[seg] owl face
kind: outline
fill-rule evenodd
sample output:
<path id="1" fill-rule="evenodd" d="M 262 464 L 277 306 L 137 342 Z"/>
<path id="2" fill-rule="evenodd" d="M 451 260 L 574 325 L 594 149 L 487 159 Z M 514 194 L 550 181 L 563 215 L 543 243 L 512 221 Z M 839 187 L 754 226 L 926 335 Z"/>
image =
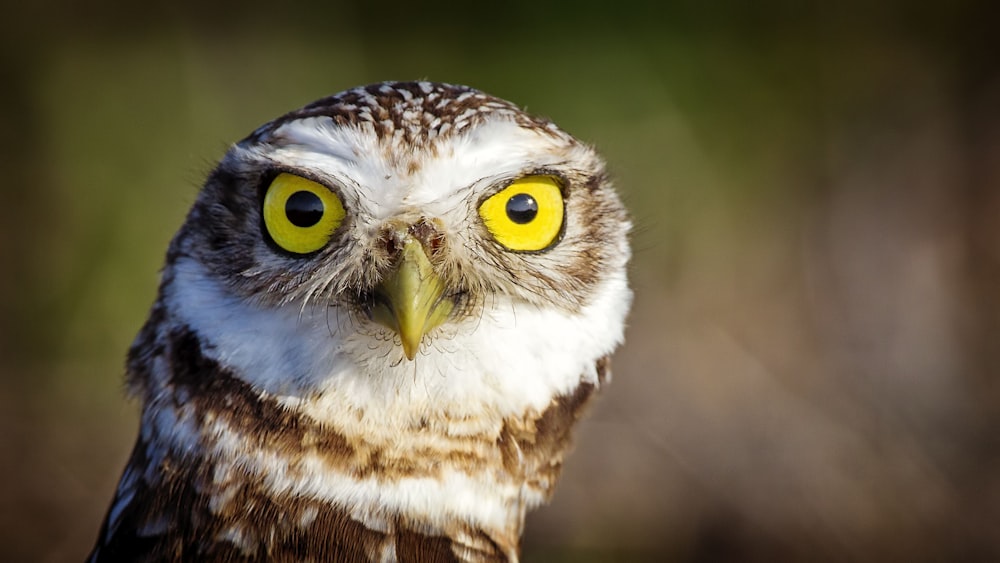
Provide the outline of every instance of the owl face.
<path id="1" fill-rule="evenodd" d="M 398 83 L 369 86 L 324 99 L 266 124 L 230 150 L 209 179 L 173 245 L 166 272 L 165 297 L 177 319 L 199 333 L 215 352 L 252 384 L 287 401 L 314 405 L 321 419 L 327 411 L 379 409 L 397 414 L 489 408 L 503 413 L 543 406 L 554 396 L 596 376 L 593 362 L 619 344 L 630 297 L 626 281 L 628 219 L 607 178 L 602 162 L 593 151 L 547 121 L 528 116 L 513 105 L 468 88 L 428 83 Z"/>

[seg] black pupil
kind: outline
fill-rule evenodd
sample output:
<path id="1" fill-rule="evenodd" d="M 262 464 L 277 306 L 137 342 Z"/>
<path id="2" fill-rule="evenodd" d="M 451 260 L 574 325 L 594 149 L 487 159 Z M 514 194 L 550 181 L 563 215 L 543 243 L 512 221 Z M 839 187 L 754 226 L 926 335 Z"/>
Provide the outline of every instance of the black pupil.
<path id="1" fill-rule="evenodd" d="M 507 201 L 506 208 L 507 215 L 512 222 L 519 224 L 525 224 L 531 222 L 536 216 L 538 212 L 538 207 L 537 203 L 533 197 L 525 193 L 521 193 L 513 196 Z"/>
<path id="2" fill-rule="evenodd" d="M 322 217 L 324 209 L 323 202 L 316 194 L 306 191 L 299 191 L 292 194 L 288 199 L 285 206 L 285 212 L 288 219 L 293 225 L 300 227 L 310 227 L 318 223 Z"/>

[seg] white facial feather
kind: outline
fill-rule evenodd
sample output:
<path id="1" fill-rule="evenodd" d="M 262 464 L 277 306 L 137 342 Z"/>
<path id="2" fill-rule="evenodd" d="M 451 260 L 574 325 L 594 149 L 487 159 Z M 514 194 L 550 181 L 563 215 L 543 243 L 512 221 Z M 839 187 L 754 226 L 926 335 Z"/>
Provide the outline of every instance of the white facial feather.
<path id="1" fill-rule="evenodd" d="M 262 159 L 299 169 L 308 170 L 345 188 L 346 204 L 364 217 L 380 220 L 392 217 L 408 209 L 419 209 L 422 214 L 449 219 L 454 223 L 464 220 L 470 211 L 469 200 L 476 201 L 485 189 L 505 178 L 514 178 L 530 171 L 557 166 L 568 161 L 590 164 L 594 157 L 586 147 L 502 120 L 488 122 L 466 135 L 453 136 L 438 142 L 433 152 L 419 147 L 404 153 L 415 158 L 418 166 L 411 170 L 409 159 L 386 158 L 386 148 L 369 128 L 337 126 L 330 117 L 311 117 L 290 122 L 276 129 L 274 144 L 266 147 L 234 148 L 233 157 L 252 161 Z"/>
<path id="2" fill-rule="evenodd" d="M 596 383 L 595 360 L 609 353 L 621 342 L 630 295 L 623 273 L 609 277 L 589 305 L 576 314 L 515 303 L 502 296 L 488 302 L 480 318 L 467 319 L 449 331 L 450 336 L 425 344 L 414 362 L 403 361 L 398 344 L 359 332 L 349 313 L 317 305 L 303 310 L 294 304 L 268 309 L 231 295 L 195 261 L 187 258 L 175 264 L 175 279 L 166 298 L 180 320 L 195 329 L 206 343 L 205 355 L 231 367 L 240 378 L 321 420 L 372 437 L 391 437 L 423 418 L 437 414 L 455 417 L 492 412 L 499 417 L 514 416 L 530 411 L 541 412 L 554 397 L 568 393 L 582 380 Z M 360 410 L 367 414 L 360 429 L 355 413 Z"/>

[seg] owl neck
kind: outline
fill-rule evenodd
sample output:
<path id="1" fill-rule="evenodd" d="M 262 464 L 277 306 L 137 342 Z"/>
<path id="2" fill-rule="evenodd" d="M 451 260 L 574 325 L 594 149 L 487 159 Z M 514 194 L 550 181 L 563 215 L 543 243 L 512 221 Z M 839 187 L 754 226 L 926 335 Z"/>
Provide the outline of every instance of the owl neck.
<path id="1" fill-rule="evenodd" d="M 130 375 L 144 393 L 143 432 L 123 481 L 134 473 L 132 490 L 118 493 L 131 502 L 111 512 L 106 526 L 117 534 L 155 540 L 156 549 L 172 549 L 202 560 L 228 553 L 263 555 L 315 553 L 338 560 L 384 560 L 392 554 L 399 560 L 517 560 L 525 512 L 550 497 L 569 442 L 569 432 L 595 387 L 585 382 L 570 395 L 555 398 L 545 411 L 499 421 L 492 432 L 454 437 L 430 431 L 434 424 L 402 433 L 393 443 L 376 442 L 317 421 L 299 410 L 254 388 L 204 352 L 200 336 L 187 328 L 172 330 L 163 346 L 139 348 L 159 350 L 159 356 L 130 358 Z M 607 364 L 602 359 L 598 367 L 602 374 Z"/>

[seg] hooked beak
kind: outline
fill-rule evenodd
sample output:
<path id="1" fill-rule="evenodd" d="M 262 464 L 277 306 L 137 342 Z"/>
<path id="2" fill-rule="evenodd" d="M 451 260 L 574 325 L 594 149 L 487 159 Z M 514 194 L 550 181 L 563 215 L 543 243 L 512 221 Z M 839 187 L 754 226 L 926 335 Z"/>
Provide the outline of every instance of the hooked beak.
<path id="1" fill-rule="evenodd" d="M 435 273 L 421 243 L 416 239 L 407 237 L 394 270 L 373 291 L 374 302 L 370 311 L 371 319 L 396 332 L 400 337 L 404 354 L 409 361 L 414 359 L 424 335 L 440 325 L 447 319 L 454 306 L 453 300 L 444 297 L 445 284 Z"/>

